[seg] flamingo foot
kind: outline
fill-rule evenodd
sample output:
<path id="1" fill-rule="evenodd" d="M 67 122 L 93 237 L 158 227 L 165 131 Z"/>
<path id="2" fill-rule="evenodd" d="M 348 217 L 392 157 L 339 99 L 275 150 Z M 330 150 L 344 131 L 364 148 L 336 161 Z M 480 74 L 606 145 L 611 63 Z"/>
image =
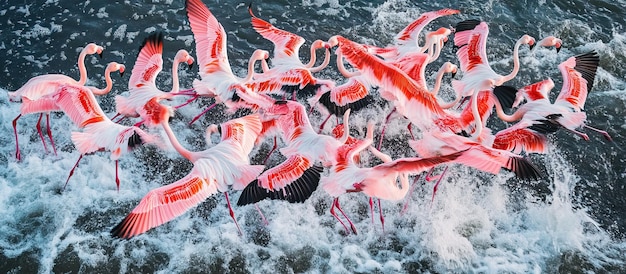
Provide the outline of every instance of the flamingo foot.
<path id="1" fill-rule="evenodd" d="M 601 130 L 597 128 L 586 125 L 584 125 L 584 127 L 599 133 L 603 135 L 605 139 L 612 142 L 613 141 L 611 136 L 609 135 L 607 131 Z"/>
<path id="2" fill-rule="evenodd" d="M 16 151 L 15 156 L 17 160 L 17 161 L 21 161 L 21 153 L 19 147 L 18 137 L 16 127 L 17 121 L 21 116 L 21 114 L 19 114 L 12 122 L 13 127 L 16 141 Z"/>

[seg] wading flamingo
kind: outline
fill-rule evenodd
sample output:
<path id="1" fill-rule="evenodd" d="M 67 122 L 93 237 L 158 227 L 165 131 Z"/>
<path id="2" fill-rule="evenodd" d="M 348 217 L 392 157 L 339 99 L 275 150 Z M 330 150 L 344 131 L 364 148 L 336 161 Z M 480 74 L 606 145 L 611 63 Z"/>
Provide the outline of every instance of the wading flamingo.
<path id="1" fill-rule="evenodd" d="M 259 104 L 269 107 L 273 102 L 266 97 L 253 92 L 244 85 L 251 81 L 254 74 L 254 63 L 260 59 L 263 63 L 269 56 L 269 52 L 262 50 L 256 50 L 250 59 L 247 76 L 241 79 L 232 73 L 227 54 L 227 36 L 224 28 L 201 0 L 186 0 L 186 10 L 195 41 L 201 80 L 195 79 L 192 84 L 198 96 L 215 97 L 215 103 L 208 107 L 198 115 L 191 120 L 190 125 L 219 103 L 224 103 L 229 111 L 234 111 L 240 108 L 257 108 Z"/>
<path id="2" fill-rule="evenodd" d="M 181 215 L 202 202 L 212 195 L 224 192 L 229 209 L 229 213 L 236 225 L 240 235 L 243 235 L 237 222 L 228 197 L 228 191 L 230 187 L 237 190 L 242 189 L 259 174 L 263 171 L 264 165 L 249 165 L 249 154 L 261 129 L 261 124 L 258 114 L 254 114 L 231 120 L 220 125 L 220 129 L 214 124 L 207 129 L 207 143 L 211 143 L 210 133 L 219 129 L 222 136 L 220 142 L 206 150 L 195 152 L 189 151 L 179 143 L 168 123 L 170 113 L 162 110 L 162 125 L 173 147 L 184 157 L 193 163 L 193 167 L 189 174 L 174 183 L 151 190 L 130 213 L 127 217 L 111 230 L 112 235 L 123 238 L 130 238 L 169 221 Z"/>
<path id="3" fill-rule="evenodd" d="M 117 115 L 122 115 L 125 117 L 141 117 L 142 120 L 134 125 L 137 126 L 144 124 L 149 127 L 155 127 L 162 123 L 159 119 L 158 112 L 154 113 L 147 112 L 146 105 L 153 100 L 157 104 L 150 107 L 152 109 L 156 106 L 160 106 L 173 114 L 174 108 L 158 103 L 162 100 L 169 100 L 179 94 L 178 68 L 180 63 L 186 63 L 190 69 L 193 64 L 194 60 L 186 50 L 182 49 L 178 51 L 173 61 L 172 70 L 172 90 L 168 92 L 161 91 L 156 84 L 157 75 L 161 72 L 163 65 L 163 34 L 159 32 L 149 35 L 143 42 L 132 70 L 131 77 L 128 84 L 129 96 L 123 96 L 119 95 L 115 97 Z"/>

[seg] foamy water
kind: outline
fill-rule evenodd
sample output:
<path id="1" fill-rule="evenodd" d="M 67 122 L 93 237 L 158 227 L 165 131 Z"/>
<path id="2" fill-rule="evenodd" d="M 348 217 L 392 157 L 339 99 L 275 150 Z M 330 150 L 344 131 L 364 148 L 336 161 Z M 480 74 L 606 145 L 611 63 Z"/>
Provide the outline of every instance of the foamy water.
<path id="1" fill-rule="evenodd" d="M 157 80 L 164 91 L 171 87 L 170 66 L 176 50 L 183 47 L 196 54 L 182 2 L 167 1 L 115 4 L 45 2 L 45 13 L 35 4 L 6 4 L 0 7 L 0 34 L 5 77 L 0 82 L 0 142 L 0 272 L 24 273 L 75 272 L 194 272 L 279 273 L 464 272 L 493 273 L 625 272 L 626 230 L 624 132 L 626 38 L 623 33 L 623 3 L 574 3 L 567 7 L 544 2 L 530 3 L 523 9 L 515 3 L 492 3 L 479 7 L 469 3 L 441 2 L 421 5 L 389 0 L 372 3 L 309 0 L 287 6 L 281 3 L 255 3 L 258 15 L 279 27 L 299 33 L 309 41 L 300 54 L 311 41 L 340 34 L 356 41 L 386 46 L 395 33 L 423 12 L 445 7 L 460 8 L 463 14 L 434 21 L 428 29 L 452 25 L 464 19 L 479 18 L 491 23 L 489 56 L 496 71 L 507 72 L 512 66 L 511 51 L 516 39 L 526 32 L 538 38 L 552 34 L 564 39 L 564 48 L 557 55 L 553 49 L 520 50 L 522 69 L 512 84 L 519 86 L 551 76 L 559 90 L 562 80 L 556 65 L 571 56 L 594 49 L 601 55 L 600 67 L 586 106 L 590 124 L 608 130 L 615 140 L 612 144 L 590 131 L 589 143 L 564 131 L 552 136 L 550 153 L 529 157 L 545 174 L 540 181 L 522 182 L 506 171 L 494 176 L 459 165 L 451 165 L 432 202 L 433 183 L 418 180 L 405 213 L 401 213 L 404 202 L 381 201 L 385 218 L 384 233 L 377 212 L 371 220 L 368 198 L 357 192 L 340 197 L 342 207 L 355 223 L 359 234 L 351 235 L 329 213 L 332 198 L 319 189 L 303 205 L 276 201 L 263 201 L 258 204 L 270 223 L 266 227 L 253 206 L 233 208 L 244 235 L 240 236 L 228 213 L 223 193 L 216 195 L 174 220 L 127 241 L 111 237 L 109 231 L 129 213 L 149 190 L 182 178 L 192 166 L 174 151 L 145 146 L 120 159 L 120 191 L 115 187 L 115 166 L 106 152 L 85 156 L 64 190 L 65 179 L 79 155 L 68 136 L 76 128 L 65 115 L 51 114 L 51 125 L 59 155 L 46 154 L 34 126 L 38 115 L 26 115 L 17 122 L 23 161 L 15 161 L 15 144 L 11 122 L 19 112 L 19 104 L 9 102 L 6 92 L 16 90 L 32 76 L 48 73 L 78 74 L 75 62 L 80 48 L 92 40 L 105 45 L 105 58 L 87 57 L 90 84 L 101 86 L 104 67 L 108 61 L 124 61 L 128 73 L 122 78 L 114 74 L 115 88 L 111 94 L 97 98 L 112 117 L 114 95 L 124 92 L 139 44 L 150 32 L 167 29 L 163 71 Z M 243 76 L 248 57 L 255 48 L 272 48 L 250 28 L 246 5 L 204 1 L 228 31 L 229 54 L 234 72 Z M 170 123 L 184 146 L 193 150 L 205 149 L 204 128 L 234 117 L 217 108 L 190 128 L 186 123 L 212 100 L 201 100 L 180 110 Z M 394 157 L 413 156 L 407 145 L 406 121 L 397 117 L 389 124 L 382 150 Z M 382 103 L 351 115 L 352 135 L 363 136 L 368 119 L 381 123 L 391 107 Z M 456 60 L 451 45 L 447 45 L 439 60 L 428 67 L 428 85 L 432 86 L 434 71 L 445 61 Z M 197 76 L 197 67 L 192 70 L 180 69 L 181 86 L 186 89 Z M 271 145 L 271 139 L 251 152 L 252 162 L 260 163 Z M 319 76 L 342 81 L 334 69 L 329 68 Z M 315 128 L 324 117 L 316 112 L 311 118 Z M 494 130 L 504 128 L 504 124 L 496 120 L 489 123 Z M 442 87 L 444 93 L 452 91 L 447 76 Z M 274 153 L 270 161 L 277 164 L 283 157 Z M 230 191 L 231 201 L 237 201 L 239 193 Z M 363 155 L 366 163 L 373 158 Z"/>

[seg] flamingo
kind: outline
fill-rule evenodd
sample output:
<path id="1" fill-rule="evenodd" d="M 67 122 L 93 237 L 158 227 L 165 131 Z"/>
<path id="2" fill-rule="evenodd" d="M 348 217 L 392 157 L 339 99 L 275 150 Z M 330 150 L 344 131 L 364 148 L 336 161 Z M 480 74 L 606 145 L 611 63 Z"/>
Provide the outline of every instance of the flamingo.
<path id="1" fill-rule="evenodd" d="M 329 90 L 334 86 L 334 82 L 329 80 L 317 79 L 312 74 L 320 71 L 326 67 L 330 61 L 330 49 L 331 45 L 321 40 L 316 40 L 311 44 L 310 51 L 310 61 L 304 65 L 299 56 L 300 47 L 304 44 L 305 39 L 300 36 L 278 28 L 254 15 L 250 4 L 248 10 L 252 18 L 251 20 L 253 28 L 264 38 L 271 41 L 274 45 L 272 61 L 274 68 L 270 69 L 266 64 L 262 65 L 264 73 L 256 78 L 253 82 L 249 84 L 249 87 L 259 93 L 270 94 L 292 92 L 293 100 L 298 90 Z M 317 56 L 316 51 L 321 48 L 325 48 L 325 57 L 321 65 L 315 66 Z"/>
<path id="2" fill-rule="evenodd" d="M 162 100 L 169 100 L 179 93 L 178 67 L 180 63 L 186 63 L 191 69 L 194 60 L 186 50 L 182 49 L 178 51 L 174 59 L 172 67 L 172 78 L 173 84 L 171 92 L 164 92 L 157 88 L 156 83 L 157 75 L 161 72 L 163 63 L 162 55 L 163 53 L 163 34 L 159 32 L 151 35 L 145 38 L 140 49 L 128 84 L 129 92 L 129 97 L 119 95 L 115 97 L 116 107 L 118 114 L 127 117 L 141 117 L 143 120 L 134 125 L 138 126 L 144 124 L 149 127 L 157 127 L 161 122 L 157 114 L 147 112 L 146 105 L 153 100 L 157 104 L 150 107 L 161 106 L 172 114 L 174 108 L 164 105 L 158 103 Z"/>
<path id="3" fill-rule="evenodd" d="M 459 47 L 456 53 L 461 65 L 460 67 L 463 74 L 462 79 L 452 81 L 452 84 L 458 96 L 465 97 L 472 96 L 474 103 L 470 105 L 474 113 L 478 112 L 476 103 L 477 101 L 477 96 L 480 91 L 492 89 L 495 86 L 499 86 L 512 79 L 516 76 L 520 68 L 519 59 L 519 47 L 523 44 L 528 44 L 532 49 L 535 44 L 535 38 L 525 34 L 518 40 L 514 46 L 513 55 L 513 70 L 507 75 L 501 75 L 495 72 L 490 66 L 487 58 L 486 47 L 487 38 L 489 30 L 486 22 L 481 22 L 477 20 L 467 20 L 457 23 L 454 40 L 455 46 Z M 479 138 L 483 127 L 477 126 L 473 136 L 475 138 Z M 482 123 L 477 121 L 476 125 L 480 125 Z"/>
<path id="4" fill-rule="evenodd" d="M 227 191 L 231 185 L 235 189 L 241 189 L 263 171 L 264 165 L 249 165 L 249 154 L 262 127 L 258 114 L 254 114 L 231 120 L 222 124 L 219 128 L 215 125 L 211 125 L 207 130 L 207 143 L 211 143 L 210 133 L 219 129 L 222 135 L 221 141 L 208 149 L 196 152 L 190 151 L 183 147 L 178 141 L 169 125 L 168 120 L 170 113 L 162 110 L 162 126 L 174 148 L 184 157 L 193 163 L 193 168 L 185 177 L 171 184 L 154 189 L 147 193 L 133 210 L 116 226 L 110 231 L 115 237 L 130 238 L 143 233 L 175 218 L 201 203 L 210 196 L 220 192 L 225 193 L 230 215 L 238 229 L 240 236 L 242 233 L 230 204 Z"/>
<path id="5" fill-rule="evenodd" d="M 198 115 L 191 120 L 190 125 L 219 103 L 224 103 L 228 110 L 234 111 L 239 108 L 250 108 L 260 106 L 269 107 L 273 102 L 267 98 L 253 92 L 245 85 L 253 79 L 255 61 L 264 61 L 269 58 L 269 52 L 262 50 L 255 50 L 250 60 L 246 77 L 240 78 L 234 75 L 231 69 L 226 49 L 227 36 L 224 28 L 201 0 L 186 0 L 186 8 L 195 41 L 201 80 L 194 79 L 193 86 L 199 96 L 216 97 L 215 103 L 208 107 Z M 243 102 L 238 100 L 243 98 Z"/>
<path id="6" fill-rule="evenodd" d="M 383 48 L 365 45 L 368 52 L 380 56 L 386 60 L 391 61 L 399 59 L 403 57 L 407 54 L 417 53 L 415 52 L 423 53 L 428 50 L 430 55 L 433 56 L 437 55 L 433 49 L 433 43 L 439 44 L 439 40 L 434 37 L 435 39 L 429 39 L 429 35 L 426 35 L 426 41 L 424 45 L 420 46 L 418 41 L 421 33 L 426 25 L 438 18 L 456 14 L 460 14 L 459 10 L 445 8 L 435 11 L 426 12 L 408 25 L 394 37 L 394 44 Z M 446 31 L 442 29 L 438 29 L 438 30 L 428 34 L 442 34 Z M 439 49 L 441 49 L 442 43 Z"/>
<path id="7" fill-rule="evenodd" d="M 538 46 L 547 47 L 555 47 L 557 53 L 559 52 L 561 48 L 563 43 L 562 40 L 554 36 L 547 36 L 545 37 L 537 43 Z M 532 49 L 535 50 L 535 48 Z"/>
<path id="8" fill-rule="evenodd" d="M 17 133 L 16 127 L 17 121 L 23 114 L 36 113 L 46 113 L 47 133 L 51 141 L 53 149 L 56 156 L 56 149 L 52 140 L 49 122 L 49 112 L 55 110 L 43 111 L 36 110 L 43 107 L 33 103 L 39 99 L 55 92 L 60 85 L 65 84 L 71 84 L 84 85 L 87 81 L 87 71 L 85 65 L 85 57 L 88 55 L 97 54 L 102 58 L 103 47 L 93 43 L 89 43 L 80 52 L 77 63 L 79 70 L 80 77 L 78 81 L 68 76 L 60 74 L 49 74 L 36 76 L 30 79 L 24 85 L 14 92 L 8 92 L 9 100 L 15 102 L 22 102 L 22 108 L 31 109 L 32 112 L 21 110 L 21 113 L 12 121 L 16 139 L 16 159 L 21 161 L 21 154 L 19 149 Z M 38 133 L 43 143 L 45 151 L 47 150 L 40 124 L 42 115 L 40 115 L 37 126 Z"/>
<path id="9" fill-rule="evenodd" d="M 276 119 L 275 126 L 279 128 L 286 146 L 279 151 L 288 158 L 277 166 L 264 171 L 254 182 L 249 184 L 241 195 L 237 205 L 244 205 L 254 203 L 264 199 L 285 199 L 292 203 L 305 201 L 317 187 L 322 167 L 315 165 L 321 162 L 322 166 L 328 167 L 336 163 L 336 150 L 346 141 L 347 136 L 340 139 L 325 135 L 319 134 L 312 128 L 304 106 L 296 101 L 276 101 L 275 105 L 262 111 L 263 120 Z M 347 121 L 350 111 L 348 110 L 344 115 L 344 126 L 348 125 Z"/>
<path id="10" fill-rule="evenodd" d="M 120 182 L 118 174 L 118 159 L 122 156 L 130 152 L 133 148 L 145 143 L 149 143 L 153 144 L 157 143 L 157 139 L 135 126 L 128 127 L 115 123 L 108 118 L 102 110 L 96 100 L 94 95 L 89 88 L 82 86 L 68 85 L 64 85 L 59 88 L 59 91 L 51 97 L 54 102 L 74 123 L 83 132 L 72 132 L 71 137 L 72 141 L 80 153 L 80 157 L 72 168 L 66 181 L 66 185 L 84 155 L 93 153 L 99 151 L 106 151 L 110 152 L 110 159 L 115 161 L 116 171 L 116 184 L 118 191 Z"/>
<path id="11" fill-rule="evenodd" d="M 341 146 L 337 151 L 337 163 L 331 167 L 329 175 L 322 177 L 320 183 L 325 191 L 334 198 L 331 208 L 331 213 L 344 227 L 348 231 L 347 227 L 334 212 L 334 207 L 342 211 L 338 199 L 340 195 L 351 192 L 361 192 L 370 197 L 379 198 L 380 219 L 384 230 L 384 219 L 380 205 L 380 199 L 395 201 L 403 199 L 409 190 L 408 174 L 415 173 L 420 173 L 440 164 L 456 159 L 463 152 L 458 152 L 454 154 L 429 158 L 403 158 L 395 160 L 371 146 L 373 142 L 373 123 L 369 122 L 367 127 L 366 138 Z M 354 160 L 360 152 L 368 147 L 372 153 L 381 160 L 384 164 L 364 168 L 358 166 Z M 344 214 L 351 227 L 352 232 L 356 234 L 356 228 L 349 218 Z M 398 178 L 401 184 L 399 189 L 397 183 Z"/>
<path id="12" fill-rule="evenodd" d="M 553 104 L 546 94 L 554 87 L 554 82 L 549 78 L 521 89 L 518 95 L 522 94 L 529 101 L 523 105 L 511 115 L 501 114 L 505 117 L 504 121 L 509 122 L 522 121 L 514 126 L 496 133 L 493 147 L 502 149 L 518 151 L 522 149 L 531 152 L 544 152 L 546 139 L 540 135 L 554 132 L 560 128 L 564 128 L 569 131 L 578 135 L 585 140 L 589 140 L 588 135 L 575 130 L 580 127 L 587 128 L 603 135 L 606 140 L 612 141 L 611 136 L 605 131 L 586 125 L 586 115 L 584 111 L 584 106 L 588 93 L 592 88 L 599 61 L 599 57 L 595 51 L 591 51 L 571 57 L 559 64 L 558 68 L 561 72 L 563 80 L 562 89 Z M 502 113 L 502 108 L 496 104 L 496 111 Z"/>
<path id="13" fill-rule="evenodd" d="M 40 114 L 36 127 L 46 152 L 48 151 L 41 128 L 41 122 L 44 112 L 46 115 L 46 124 L 48 137 L 55 155 L 56 155 L 56 149 L 51 130 L 49 119 L 49 113 L 53 111 L 61 111 L 52 99 L 53 95 L 57 92 L 59 87 L 73 81 L 78 85 L 78 82 L 64 75 L 47 78 L 41 78 L 36 81 L 30 81 L 26 84 L 30 86 L 32 92 L 34 90 L 34 86 L 38 86 L 40 91 L 47 93 L 33 100 L 26 96 L 21 97 L 22 104 L 20 109 L 20 113 L 13 121 L 13 125 L 16 142 L 16 158 L 20 161 L 20 154 L 16 125 L 17 127 L 17 121 L 22 115 L 36 113 Z M 116 62 L 110 62 L 105 69 L 105 80 L 106 84 L 105 88 L 101 89 L 94 86 L 86 86 L 90 91 L 96 95 L 104 95 L 110 92 L 112 88 L 111 72 L 118 71 L 122 77 L 125 70 L 125 66 Z M 57 91 L 52 91 L 51 88 L 57 86 Z M 56 80 L 51 79 L 56 77 Z"/>

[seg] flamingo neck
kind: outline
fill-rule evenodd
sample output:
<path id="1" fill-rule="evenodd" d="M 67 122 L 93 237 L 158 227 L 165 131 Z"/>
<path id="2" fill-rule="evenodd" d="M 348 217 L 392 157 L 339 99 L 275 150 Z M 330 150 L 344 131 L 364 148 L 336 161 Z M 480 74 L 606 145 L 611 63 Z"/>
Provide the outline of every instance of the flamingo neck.
<path id="1" fill-rule="evenodd" d="M 310 50 L 310 58 L 309 62 L 304 66 L 307 68 L 311 68 L 315 65 L 316 59 L 316 53 L 317 47 L 315 47 L 315 43 L 311 45 Z"/>
<path id="2" fill-rule="evenodd" d="M 337 52 L 337 67 L 338 69 L 344 77 L 349 78 L 353 77 L 359 74 L 358 72 L 351 72 L 346 69 L 343 60 L 343 55 L 341 52 Z"/>
<path id="3" fill-rule="evenodd" d="M 79 85 L 84 85 L 87 81 L 87 73 L 85 63 L 85 59 L 87 54 L 86 50 L 86 46 L 81 52 L 79 55 L 78 62 L 77 62 L 79 69 L 80 78 L 78 82 Z"/>
<path id="4" fill-rule="evenodd" d="M 498 100 L 495 100 L 496 113 L 500 119 L 506 122 L 514 122 L 520 120 L 523 116 L 528 110 L 526 110 L 528 109 L 523 107 L 519 109 L 511 115 L 505 114 L 500 103 Z"/>
<path id="5" fill-rule="evenodd" d="M 180 60 L 175 59 L 172 66 L 172 72 L 171 70 L 172 76 L 172 88 L 170 92 L 172 93 L 176 93 L 179 92 L 180 88 L 179 86 L 178 67 L 180 63 Z"/>
<path id="6" fill-rule="evenodd" d="M 471 106 L 472 114 L 474 117 L 475 126 L 476 128 L 474 134 L 471 136 L 475 139 L 478 139 L 480 136 L 482 132 L 483 126 L 478 108 L 478 93 L 480 93 L 476 90 L 472 95 L 471 102 Z"/>
<path id="7" fill-rule="evenodd" d="M 520 67 L 519 60 L 519 47 L 521 46 L 522 42 L 522 38 L 520 38 L 516 43 L 514 47 L 513 55 L 513 59 L 514 65 L 512 72 L 504 77 L 501 84 L 508 81 L 512 79 L 516 76 L 518 72 Z"/>
<path id="8" fill-rule="evenodd" d="M 165 119 L 163 123 L 162 122 L 162 126 L 167 135 L 170 142 L 176 151 L 180 154 L 185 158 L 193 162 L 195 160 L 193 156 L 194 153 L 188 150 L 181 145 L 174 134 L 169 124 L 168 119 Z"/>
<path id="9" fill-rule="evenodd" d="M 319 72 L 320 71 L 326 67 L 327 67 L 330 62 L 330 51 L 327 47 L 325 50 L 325 56 L 323 62 L 319 66 L 315 67 L 311 67 L 310 71 L 313 73 Z M 313 56 L 316 56 L 315 51 L 312 52 Z M 316 58 L 312 58 L 313 61 Z M 310 65 L 314 65 L 314 63 Z"/>
<path id="10" fill-rule="evenodd" d="M 446 71 L 445 67 L 442 66 L 438 72 L 435 84 L 433 88 L 430 92 L 436 97 L 437 96 L 441 86 L 442 79 Z M 438 99 L 438 103 L 442 109 L 447 109 L 451 108 L 459 102 L 461 97 L 457 94 L 454 100 L 450 102 L 446 103 L 441 103 Z"/>
<path id="11" fill-rule="evenodd" d="M 252 56 L 249 60 L 248 68 L 248 72 L 246 77 L 241 81 L 246 82 L 248 82 L 252 80 L 254 73 L 254 66 L 257 60 L 261 60 L 263 59 L 255 56 Z M 262 69 L 265 70 L 265 68 Z M 267 67 L 267 62 L 266 65 Z"/>
<path id="12" fill-rule="evenodd" d="M 104 89 L 100 89 L 95 87 L 90 87 L 91 90 L 94 95 L 104 95 L 110 92 L 112 88 L 112 81 L 110 73 L 114 70 L 111 68 L 106 67 L 108 68 L 105 71 L 105 79 L 106 85 Z"/>

